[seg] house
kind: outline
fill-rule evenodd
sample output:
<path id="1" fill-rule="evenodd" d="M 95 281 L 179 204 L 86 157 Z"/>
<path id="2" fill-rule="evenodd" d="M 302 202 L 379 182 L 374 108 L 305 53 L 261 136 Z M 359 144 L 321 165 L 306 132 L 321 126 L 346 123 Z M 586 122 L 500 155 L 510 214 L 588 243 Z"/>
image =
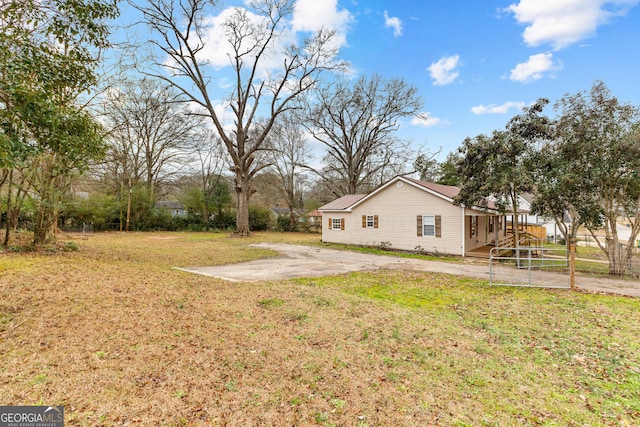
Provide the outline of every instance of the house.
<path id="1" fill-rule="evenodd" d="M 279 216 L 280 217 L 289 217 L 290 213 L 291 212 L 289 208 L 281 207 L 274 207 L 270 209 L 275 220 L 277 220 Z M 294 209 L 294 213 L 296 217 L 299 221 L 303 215 L 302 211 L 298 209 Z"/>
<path id="2" fill-rule="evenodd" d="M 323 216 L 322 241 L 326 242 L 372 246 L 389 246 L 394 249 L 436 253 L 464 256 L 474 255 L 474 251 L 488 253 L 488 246 L 502 246 L 505 239 L 511 238 L 507 233 L 507 220 L 490 201 L 487 208 L 466 208 L 453 203 L 460 190 L 456 187 L 425 182 L 403 176 L 397 176 L 370 193 L 344 196 L 319 208 Z"/>
<path id="3" fill-rule="evenodd" d="M 185 208 L 183 204 L 177 201 L 159 201 L 155 203 L 154 207 L 161 212 L 167 212 L 172 217 L 185 217 L 187 213 Z"/>
<path id="4" fill-rule="evenodd" d="M 322 225 L 322 214 L 319 210 L 315 209 L 307 213 L 307 217 L 309 226 L 315 226 L 321 229 Z"/>

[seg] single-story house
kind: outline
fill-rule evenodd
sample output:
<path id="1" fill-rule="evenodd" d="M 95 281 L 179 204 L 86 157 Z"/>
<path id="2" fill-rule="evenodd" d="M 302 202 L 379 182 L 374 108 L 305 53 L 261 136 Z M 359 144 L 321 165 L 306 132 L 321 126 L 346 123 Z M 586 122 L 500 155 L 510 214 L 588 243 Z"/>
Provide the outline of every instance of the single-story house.
<path id="1" fill-rule="evenodd" d="M 161 212 L 165 212 L 169 213 L 171 217 L 184 217 L 187 215 L 187 211 L 182 203 L 177 201 L 159 201 L 155 203 L 154 207 Z"/>
<path id="2" fill-rule="evenodd" d="M 310 211 L 306 216 L 306 223 L 305 225 L 308 231 L 315 232 L 320 232 L 322 227 L 322 213 L 316 209 Z"/>
<path id="3" fill-rule="evenodd" d="M 474 255 L 473 250 L 488 253 L 488 246 L 502 245 L 501 239 L 507 237 L 507 220 L 490 201 L 485 208 L 477 207 L 471 208 L 454 205 L 454 198 L 458 195 L 460 188 L 416 180 L 405 176 L 397 176 L 368 194 L 346 195 L 319 208 L 323 216 L 322 241 L 327 242 L 371 246 L 383 246 L 401 250 L 427 252 L 463 256 Z"/>

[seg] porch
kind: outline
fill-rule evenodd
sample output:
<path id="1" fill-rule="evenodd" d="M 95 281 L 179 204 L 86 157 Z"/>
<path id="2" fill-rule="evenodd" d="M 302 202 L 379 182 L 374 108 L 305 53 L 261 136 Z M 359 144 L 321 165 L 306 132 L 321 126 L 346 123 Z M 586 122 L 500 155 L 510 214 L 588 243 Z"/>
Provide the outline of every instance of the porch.
<path id="1" fill-rule="evenodd" d="M 473 248 L 465 252 L 465 256 L 469 257 L 489 259 L 491 254 L 491 250 L 496 247 L 505 249 L 496 253 L 494 250 L 494 256 L 503 256 L 509 253 L 512 253 L 516 246 L 515 243 L 515 236 L 511 227 L 506 230 L 508 234 L 498 239 L 498 243 L 493 242 L 482 246 Z M 540 237 L 541 233 L 544 233 L 545 227 L 526 225 L 519 228 L 520 242 L 519 247 L 541 247 L 545 239 Z"/>

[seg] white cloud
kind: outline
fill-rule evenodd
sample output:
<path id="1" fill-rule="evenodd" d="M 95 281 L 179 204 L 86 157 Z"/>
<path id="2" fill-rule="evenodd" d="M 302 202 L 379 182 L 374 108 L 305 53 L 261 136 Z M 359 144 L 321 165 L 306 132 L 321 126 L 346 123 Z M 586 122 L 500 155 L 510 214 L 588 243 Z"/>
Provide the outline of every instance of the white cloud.
<path id="1" fill-rule="evenodd" d="M 281 67 L 282 62 L 280 53 L 284 51 L 289 44 L 298 43 L 301 33 L 318 31 L 322 28 L 336 31 L 333 42 L 337 49 L 347 44 L 346 36 L 353 18 L 347 9 L 337 10 L 337 0 L 316 1 L 312 0 L 297 0 L 290 21 L 284 22 L 280 28 L 282 32 L 268 53 L 262 60 L 261 68 L 263 71 Z M 223 68 L 231 65 L 229 57 L 232 53 L 232 47 L 228 40 L 227 32 L 229 28 L 226 24 L 240 13 L 245 11 L 248 22 L 259 28 L 267 26 L 266 18 L 243 8 L 229 7 L 224 9 L 216 16 L 207 17 L 204 21 L 204 47 L 201 55 L 212 66 L 216 68 Z M 242 49 L 249 50 L 252 37 L 248 37 Z M 263 34 L 258 29 L 257 34 Z"/>
<path id="2" fill-rule="evenodd" d="M 460 61 L 459 55 L 452 55 L 454 56 L 442 57 L 439 61 L 432 63 L 428 69 L 431 75 L 434 85 L 446 85 L 452 83 L 459 76 L 459 72 L 456 69 Z"/>
<path id="3" fill-rule="evenodd" d="M 414 125 L 426 127 L 431 127 L 441 125 L 448 125 L 449 123 L 448 121 L 435 117 L 431 116 L 430 112 L 421 112 L 415 117 L 411 120 L 411 124 Z"/>
<path id="4" fill-rule="evenodd" d="M 471 110 L 474 114 L 478 115 L 491 114 L 505 114 L 511 109 L 521 110 L 527 105 L 523 102 L 519 102 L 509 101 L 499 105 L 494 104 L 486 105 L 480 105 L 472 107 Z"/>
<path id="5" fill-rule="evenodd" d="M 558 62 L 554 63 L 552 53 L 542 53 L 530 56 L 527 62 L 517 64 L 515 68 L 511 70 L 510 77 L 511 81 L 517 81 L 525 83 L 541 79 L 545 73 L 562 70 L 562 63 Z"/>
<path id="6" fill-rule="evenodd" d="M 314 32 L 324 28 L 336 31 L 336 41 L 339 47 L 346 45 L 346 34 L 354 18 L 347 9 L 338 10 L 337 0 L 297 0 L 295 4 L 292 22 L 293 31 L 301 31 Z"/>
<path id="7" fill-rule="evenodd" d="M 557 50 L 561 49 L 593 35 L 599 26 L 609 23 L 614 17 L 626 15 L 628 11 L 640 2 L 640 0 L 521 0 L 516 4 L 512 4 L 505 10 L 514 14 L 515 19 L 520 23 L 527 26 L 523 34 L 523 39 L 528 46 L 538 46 L 542 44 L 549 43 Z"/>
<path id="8" fill-rule="evenodd" d="M 384 13 L 385 23 L 385 27 L 393 29 L 394 37 L 398 37 L 402 35 L 402 27 L 403 25 L 401 20 L 397 17 L 393 17 L 389 16 L 387 11 L 385 9 Z"/>

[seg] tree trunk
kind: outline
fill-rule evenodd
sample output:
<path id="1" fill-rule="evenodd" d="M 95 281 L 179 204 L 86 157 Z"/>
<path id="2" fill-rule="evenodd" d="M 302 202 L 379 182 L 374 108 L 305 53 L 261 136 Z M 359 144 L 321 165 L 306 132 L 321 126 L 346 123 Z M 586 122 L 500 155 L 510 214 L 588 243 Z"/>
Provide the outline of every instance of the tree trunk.
<path id="1" fill-rule="evenodd" d="M 568 237 L 566 239 L 569 251 L 569 259 L 570 281 L 570 286 L 571 290 L 576 290 L 575 281 L 576 245 L 576 237 Z"/>
<path id="2" fill-rule="evenodd" d="M 520 242 L 519 223 L 519 219 L 517 210 L 518 210 L 517 196 L 512 195 L 513 220 L 513 224 L 514 244 L 516 248 L 516 257 L 519 265 L 520 251 Z"/>
<path id="3" fill-rule="evenodd" d="M 289 215 L 290 231 L 297 231 L 297 218 L 296 213 L 295 213 L 293 204 L 289 204 Z"/>
<path id="4" fill-rule="evenodd" d="M 252 235 L 249 224 L 249 200 L 251 196 L 251 188 L 249 180 L 237 174 L 236 177 L 236 184 L 235 186 L 237 202 L 236 223 L 236 228 L 235 235 L 243 237 L 247 237 Z"/>
<path id="5" fill-rule="evenodd" d="M 36 245 L 48 243 L 55 239 L 54 230 L 56 219 L 56 214 L 50 205 L 48 201 L 42 199 L 41 203 L 34 226 L 34 237 L 33 244 Z"/>
<path id="6" fill-rule="evenodd" d="M 606 240 L 607 247 L 607 251 L 609 262 L 609 275 L 623 275 L 626 269 L 624 261 L 625 257 L 626 258 L 623 254 L 623 245 L 620 245 L 616 239 L 611 238 Z"/>
<path id="7" fill-rule="evenodd" d="M 6 221 L 5 226 L 6 226 L 4 239 L 3 244 L 3 248 L 7 249 L 10 238 L 10 231 L 12 227 L 11 219 L 13 207 L 12 206 L 12 194 L 13 172 L 12 168 L 9 173 L 8 190 L 7 197 Z"/>

